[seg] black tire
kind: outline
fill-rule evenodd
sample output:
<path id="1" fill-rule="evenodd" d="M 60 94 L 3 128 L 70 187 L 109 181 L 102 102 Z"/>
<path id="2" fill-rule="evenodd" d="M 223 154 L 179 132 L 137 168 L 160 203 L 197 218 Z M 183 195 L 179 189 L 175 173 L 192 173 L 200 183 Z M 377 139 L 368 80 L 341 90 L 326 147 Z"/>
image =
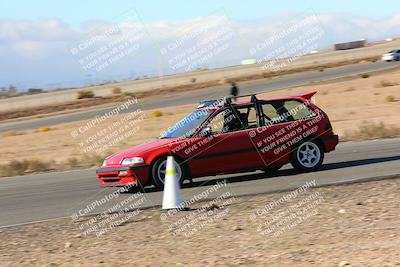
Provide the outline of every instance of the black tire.
<path id="1" fill-rule="evenodd" d="M 292 151 L 291 156 L 291 163 L 293 167 L 297 170 L 304 172 L 308 172 L 313 171 L 317 169 L 321 166 L 324 159 L 324 151 L 321 145 L 318 141 L 314 140 L 306 140 L 296 146 Z"/>
<path id="2" fill-rule="evenodd" d="M 399 61 L 400 59 L 400 57 L 398 55 L 396 58 L 396 61 Z"/>
<path id="3" fill-rule="evenodd" d="M 153 163 L 151 170 L 151 173 L 153 181 L 154 186 L 158 189 L 163 189 L 164 187 L 164 181 L 165 175 L 163 178 L 161 173 L 159 172 L 159 168 L 164 168 L 159 166 L 161 165 L 165 165 L 166 163 L 167 158 L 168 157 L 164 156 L 159 158 Z M 180 179 L 180 183 L 182 186 L 184 179 L 185 181 L 186 173 L 186 166 L 175 159 L 177 163 L 176 168 L 180 168 L 181 169 L 177 169 L 178 175 L 180 172 L 181 176 Z"/>

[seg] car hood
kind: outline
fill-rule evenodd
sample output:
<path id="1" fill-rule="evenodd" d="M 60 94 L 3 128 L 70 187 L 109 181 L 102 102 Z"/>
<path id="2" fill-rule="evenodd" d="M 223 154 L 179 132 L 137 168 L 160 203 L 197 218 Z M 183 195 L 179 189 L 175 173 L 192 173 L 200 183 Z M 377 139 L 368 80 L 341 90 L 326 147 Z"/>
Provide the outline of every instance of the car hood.
<path id="1" fill-rule="evenodd" d="M 165 139 L 157 139 L 147 143 L 132 147 L 114 154 L 106 158 L 106 166 L 115 166 L 120 165 L 120 163 L 124 158 L 135 157 L 144 157 L 146 153 L 161 147 L 166 146 L 176 141 L 178 139 L 172 138 L 167 138 Z"/>

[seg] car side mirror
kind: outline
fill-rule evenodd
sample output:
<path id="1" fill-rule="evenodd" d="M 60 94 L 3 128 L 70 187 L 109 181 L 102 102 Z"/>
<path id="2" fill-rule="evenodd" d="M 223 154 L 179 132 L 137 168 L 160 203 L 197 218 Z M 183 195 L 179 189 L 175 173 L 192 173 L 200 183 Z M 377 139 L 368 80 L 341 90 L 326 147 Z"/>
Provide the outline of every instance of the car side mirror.
<path id="1" fill-rule="evenodd" d="M 210 127 L 206 127 L 202 129 L 199 134 L 200 137 L 207 137 L 212 135 L 212 131 Z"/>

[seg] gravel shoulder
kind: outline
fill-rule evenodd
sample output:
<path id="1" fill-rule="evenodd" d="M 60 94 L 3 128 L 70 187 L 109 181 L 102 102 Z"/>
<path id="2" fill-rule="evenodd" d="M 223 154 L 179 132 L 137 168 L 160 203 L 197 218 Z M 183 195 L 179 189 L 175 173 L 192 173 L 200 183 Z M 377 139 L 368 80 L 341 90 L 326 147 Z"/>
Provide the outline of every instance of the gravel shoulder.
<path id="1" fill-rule="evenodd" d="M 102 217 L 102 227 L 108 231 L 87 231 L 94 217 L 66 219 L 0 229 L 0 266 L 200 266 L 400 266 L 400 256 L 397 251 L 400 246 L 399 204 L 400 178 L 394 179 L 320 188 L 309 188 L 313 181 L 294 191 L 243 197 L 237 197 L 227 188 L 215 199 L 191 204 L 191 210 L 177 213 L 161 213 L 159 209 L 138 210 L 134 208 L 114 220 L 113 214 Z M 137 201 L 146 196 L 137 193 L 132 195 Z"/>

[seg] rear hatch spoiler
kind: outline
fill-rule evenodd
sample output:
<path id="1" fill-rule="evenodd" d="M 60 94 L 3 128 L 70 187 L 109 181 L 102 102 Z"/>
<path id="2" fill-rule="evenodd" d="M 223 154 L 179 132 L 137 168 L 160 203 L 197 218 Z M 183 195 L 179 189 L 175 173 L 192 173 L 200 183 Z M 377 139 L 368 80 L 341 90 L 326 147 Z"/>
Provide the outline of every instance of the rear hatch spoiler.
<path id="1" fill-rule="evenodd" d="M 311 99 L 317 92 L 318 91 L 313 91 L 315 92 L 311 92 L 306 94 L 298 94 L 293 96 L 298 97 L 299 97 L 303 98 L 307 100 L 311 100 Z"/>

